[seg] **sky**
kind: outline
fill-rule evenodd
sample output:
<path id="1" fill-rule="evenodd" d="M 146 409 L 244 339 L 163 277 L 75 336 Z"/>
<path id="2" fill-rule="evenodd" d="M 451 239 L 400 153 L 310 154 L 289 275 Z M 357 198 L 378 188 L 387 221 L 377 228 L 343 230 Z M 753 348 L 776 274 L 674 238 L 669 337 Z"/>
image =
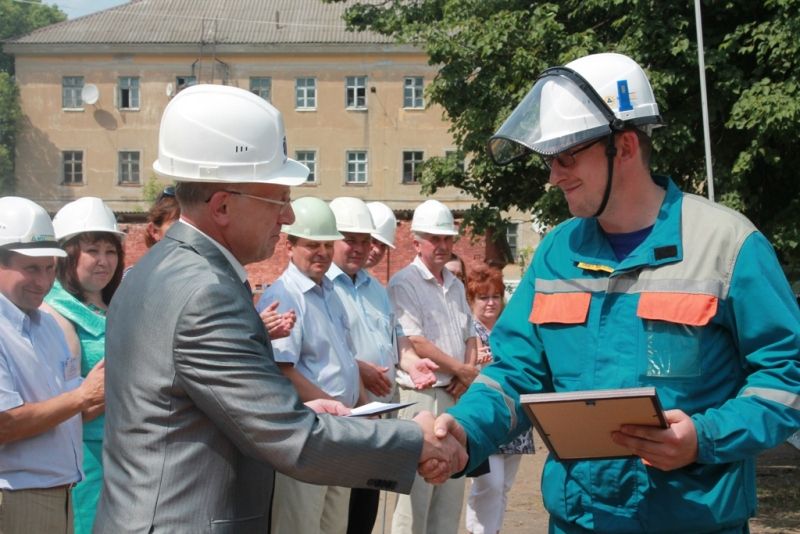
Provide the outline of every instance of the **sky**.
<path id="1" fill-rule="evenodd" d="M 69 19 L 73 19 L 125 3 L 129 0 L 45 0 L 45 4 L 56 5 L 66 13 Z"/>

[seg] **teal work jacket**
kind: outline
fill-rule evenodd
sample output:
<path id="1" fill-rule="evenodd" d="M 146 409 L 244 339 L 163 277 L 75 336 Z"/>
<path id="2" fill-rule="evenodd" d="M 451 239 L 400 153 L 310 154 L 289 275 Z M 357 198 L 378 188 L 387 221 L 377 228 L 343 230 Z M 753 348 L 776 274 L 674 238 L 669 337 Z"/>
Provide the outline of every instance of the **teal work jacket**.
<path id="1" fill-rule="evenodd" d="M 495 362 L 486 368 L 451 412 L 469 434 L 470 470 L 508 440 L 531 426 L 518 401 L 521 393 L 655 386 L 665 410 L 681 409 L 692 417 L 700 441 L 697 462 L 669 473 L 645 466 L 638 458 L 583 461 L 556 461 L 551 455 L 544 468 L 541 493 L 555 532 L 740 532 L 756 508 L 754 458 L 759 452 L 783 442 L 800 424 L 800 311 L 770 244 L 744 216 L 697 196 L 681 193 L 670 179 L 654 178 L 667 192 L 651 234 L 623 260 L 618 262 L 596 219 L 571 219 L 552 230 L 541 243 L 530 267 L 493 330 L 490 340 Z"/>

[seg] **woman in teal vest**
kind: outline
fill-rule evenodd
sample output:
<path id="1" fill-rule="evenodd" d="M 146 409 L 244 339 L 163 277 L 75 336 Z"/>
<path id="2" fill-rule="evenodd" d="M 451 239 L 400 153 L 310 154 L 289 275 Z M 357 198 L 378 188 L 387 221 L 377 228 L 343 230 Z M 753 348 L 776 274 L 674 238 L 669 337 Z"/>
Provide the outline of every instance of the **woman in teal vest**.
<path id="1" fill-rule="evenodd" d="M 71 352 L 81 355 L 81 375 L 85 377 L 88 372 L 104 358 L 106 322 L 105 316 L 108 305 L 121 280 L 124 266 L 124 253 L 121 239 L 124 233 L 118 230 L 114 214 L 99 198 L 85 197 L 65 205 L 56 215 L 53 222 L 57 237 L 68 254 L 66 258 L 59 258 L 57 266 L 57 279 L 45 302 L 65 333 Z M 83 465 L 84 477 L 72 491 L 76 534 L 91 533 L 103 481 L 102 446 L 104 419 L 102 415 L 83 424 Z"/>

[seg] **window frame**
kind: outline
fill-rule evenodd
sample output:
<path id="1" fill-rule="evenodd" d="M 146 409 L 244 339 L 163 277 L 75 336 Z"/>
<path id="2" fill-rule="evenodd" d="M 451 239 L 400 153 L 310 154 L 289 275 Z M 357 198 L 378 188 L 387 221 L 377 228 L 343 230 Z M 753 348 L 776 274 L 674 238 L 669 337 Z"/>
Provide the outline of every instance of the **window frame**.
<path id="1" fill-rule="evenodd" d="M 122 186 L 142 186 L 142 168 L 141 163 L 142 159 L 140 150 L 118 150 L 117 177 L 117 185 Z M 128 172 L 132 172 L 130 168 L 131 164 L 135 162 L 123 162 L 123 155 L 127 155 L 131 155 L 136 154 L 136 159 L 135 164 L 137 165 L 136 176 L 136 181 L 130 180 L 123 180 L 123 164 L 127 163 L 128 168 Z"/>
<path id="2" fill-rule="evenodd" d="M 251 76 L 249 79 L 249 88 L 250 92 L 258 96 L 266 101 L 271 103 L 272 87 L 272 78 L 269 76 Z M 267 97 L 266 95 L 266 99 L 262 93 L 264 89 L 264 85 L 266 85 Z M 254 83 L 257 79 L 259 87 L 255 87 Z"/>
<path id="3" fill-rule="evenodd" d="M 119 76 L 117 86 L 117 108 L 120 110 L 133 111 L 137 111 L 141 109 L 141 91 L 140 76 Z M 123 95 L 125 90 L 129 91 L 127 101 L 127 105 L 123 106 L 124 100 Z M 122 84 L 124 79 L 127 84 Z"/>
<path id="4" fill-rule="evenodd" d="M 346 76 L 345 81 L 345 108 L 348 110 L 367 110 L 367 85 L 368 79 L 366 75 L 361 76 Z M 360 97 L 364 100 L 359 106 L 359 92 L 363 93 Z"/>
<path id="5" fill-rule="evenodd" d="M 509 251 L 513 262 L 517 263 L 518 259 L 519 250 L 518 246 L 519 234 L 519 223 L 509 222 L 511 223 L 507 223 L 505 234 L 506 242 L 509 247 Z M 513 245 L 512 242 L 512 237 L 513 239 Z M 513 227 L 513 232 L 511 231 Z"/>
<path id="6" fill-rule="evenodd" d="M 84 103 L 82 99 L 82 91 L 85 86 L 85 76 L 62 76 L 62 109 L 67 110 L 84 110 Z M 77 104 L 76 106 L 67 105 L 68 92 Z M 80 81 L 79 85 L 67 85 L 67 80 L 78 80 Z"/>
<path id="7" fill-rule="evenodd" d="M 405 76 L 403 83 L 403 105 L 404 109 L 424 109 L 424 77 L 420 76 Z M 407 84 L 411 81 L 412 85 Z M 417 82 L 419 82 L 419 86 L 417 86 Z"/>
<path id="8" fill-rule="evenodd" d="M 402 150 L 402 163 L 401 184 L 416 185 L 419 185 L 417 166 L 424 163 L 424 150 Z M 406 179 L 407 172 L 406 168 L 407 164 L 411 165 L 410 171 L 412 176 L 411 180 Z M 418 159 L 413 156 L 417 154 L 421 155 Z M 407 155 L 411 155 L 411 159 L 407 160 Z"/>
<path id="9" fill-rule="evenodd" d="M 295 79 L 295 109 L 302 111 L 311 111 L 317 109 L 317 86 L 315 77 L 299 77 Z M 300 82 L 302 81 L 307 83 L 301 87 Z M 314 102 L 310 105 L 308 104 L 309 100 Z M 311 85 L 306 84 L 310 81 Z"/>
<path id="10" fill-rule="evenodd" d="M 61 185 L 68 186 L 80 186 L 85 185 L 84 172 L 84 150 L 63 150 L 61 153 L 61 160 L 62 178 Z M 74 158 L 68 162 L 67 157 L 69 155 L 80 155 L 78 162 Z M 75 176 L 77 173 L 80 177 L 80 181 L 76 181 L 73 179 L 68 180 L 67 176 Z M 78 164 L 80 166 L 80 170 L 76 172 L 75 168 Z M 67 170 L 68 164 L 70 167 L 70 171 Z"/>
<path id="11" fill-rule="evenodd" d="M 316 171 L 318 163 L 317 156 L 317 150 L 313 149 L 302 149 L 295 151 L 295 160 L 309 167 L 310 173 L 303 185 L 308 184 L 319 184 Z M 307 160 L 301 157 L 301 154 L 312 154 L 311 166 Z"/>
<path id="12" fill-rule="evenodd" d="M 369 182 L 369 159 L 367 150 L 346 150 L 345 167 L 345 185 L 367 185 Z M 352 157 L 362 155 L 363 155 L 363 161 L 356 161 L 352 160 Z M 351 172 L 351 166 L 356 166 L 352 174 Z M 363 175 L 363 180 L 357 179 L 358 177 Z M 355 179 L 351 179 L 352 175 Z"/>

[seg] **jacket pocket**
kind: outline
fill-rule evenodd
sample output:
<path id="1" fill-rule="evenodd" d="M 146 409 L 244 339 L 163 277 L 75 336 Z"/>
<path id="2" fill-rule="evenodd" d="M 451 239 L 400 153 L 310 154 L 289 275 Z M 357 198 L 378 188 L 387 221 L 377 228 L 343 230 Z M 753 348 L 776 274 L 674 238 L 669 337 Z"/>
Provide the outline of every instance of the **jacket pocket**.
<path id="1" fill-rule="evenodd" d="M 717 313 L 718 299 L 713 295 L 663 292 L 653 293 L 645 292 L 640 295 L 636 314 L 643 322 L 642 350 L 646 357 L 645 376 L 665 378 L 688 378 L 700 376 L 702 372 L 701 332 Z"/>
<path id="2" fill-rule="evenodd" d="M 585 292 L 572 292 L 570 293 L 556 293 L 552 294 L 536 293 L 529 319 L 531 323 L 539 325 L 546 324 L 583 324 L 586 320 L 591 299 L 591 293 Z"/>

